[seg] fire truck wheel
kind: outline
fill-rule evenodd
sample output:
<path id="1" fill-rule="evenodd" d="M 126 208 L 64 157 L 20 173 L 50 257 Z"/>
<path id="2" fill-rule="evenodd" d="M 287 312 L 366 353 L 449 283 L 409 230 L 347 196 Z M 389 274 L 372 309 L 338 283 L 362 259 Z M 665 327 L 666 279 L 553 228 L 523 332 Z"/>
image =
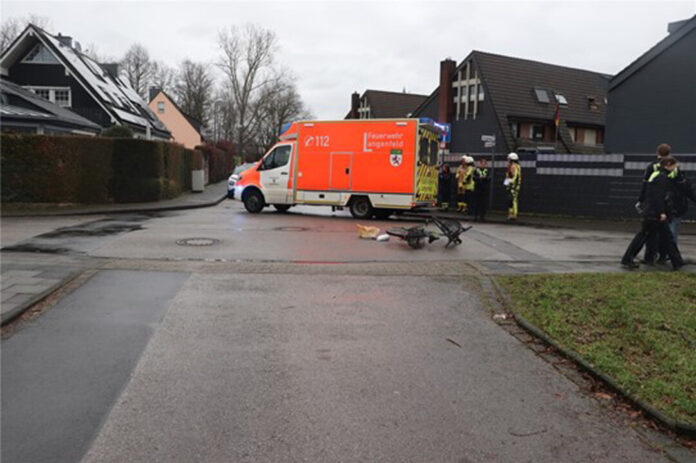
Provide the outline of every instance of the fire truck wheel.
<path id="1" fill-rule="evenodd" d="M 356 197 L 351 201 L 350 208 L 351 215 L 355 218 L 360 219 L 368 219 L 372 217 L 374 209 L 373 208 L 368 197 L 360 196 Z"/>
<path id="2" fill-rule="evenodd" d="M 256 190 L 252 190 L 245 194 L 243 201 L 245 207 L 248 212 L 253 213 L 257 213 L 261 212 L 264 206 L 264 200 L 263 196 L 260 192 Z"/>
<path id="3" fill-rule="evenodd" d="M 289 209 L 291 207 L 290 205 L 278 204 L 273 204 L 273 207 L 280 213 L 286 213 Z"/>

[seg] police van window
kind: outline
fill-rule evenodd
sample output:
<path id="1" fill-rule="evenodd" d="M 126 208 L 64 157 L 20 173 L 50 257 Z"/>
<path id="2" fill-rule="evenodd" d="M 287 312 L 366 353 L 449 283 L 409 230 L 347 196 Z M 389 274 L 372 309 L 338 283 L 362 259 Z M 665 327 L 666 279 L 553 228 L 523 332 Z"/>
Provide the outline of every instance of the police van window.
<path id="1" fill-rule="evenodd" d="M 272 169 L 274 166 L 274 160 L 276 152 L 276 150 L 275 150 L 265 157 L 261 165 L 258 170 L 265 170 Z"/>
<path id="2" fill-rule="evenodd" d="M 430 144 L 429 161 L 428 165 L 435 165 L 437 164 L 438 152 L 438 142 L 436 141 L 431 141 Z"/>
<path id="3" fill-rule="evenodd" d="M 284 166 L 288 163 L 292 149 L 290 145 L 281 145 L 283 146 L 276 147 L 264 160 L 259 170 L 267 170 L 276 168 Z"/>
<path id="4" fill-rule="evenodd" d="M 292 147 L 289 145 L 278 146 L 274 151 L 275 155 L 274 167 L 279 167 L 284 166 L 288 163 L 290 156 Z"/>
<path id="5" fill-rule="evenodd" d="M 429 145 L 428 141 L 425 137 L 421 137 L 419 141 L 419 163 L 422 164 L 428 164 L 429 153 L 428 152 Z"/>

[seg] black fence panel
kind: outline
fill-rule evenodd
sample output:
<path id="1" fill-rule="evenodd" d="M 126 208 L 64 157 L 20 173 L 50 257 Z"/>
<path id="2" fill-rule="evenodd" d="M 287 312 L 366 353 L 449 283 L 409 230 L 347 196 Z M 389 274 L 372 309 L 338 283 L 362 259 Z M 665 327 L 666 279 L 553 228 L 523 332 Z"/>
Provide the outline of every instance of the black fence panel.
<path id="1" fill-rule="evenodd" d="M 519 202 L 520 211 L 550 214 L 607 218 L 636 218 L 637 214 L 634 208 L 641 186 L 645 166 L 656 159 L 655 155 L 645 154 L 534 154 L 524 153 L 519 155 L 522 168 L 522 185 Z M 506 154 L 496 154 L 493 185 L 494 194 L 493 209 L 502 210 L 507 208 L 506 192 L 503 183 L 507 165 Z M 696 154 L 678 154 L 679 167 L 692 181 L 696 183 Z M 444 160 L 454 167 L 458 164 L 462 154 L 447 154 Z M 696 220 L 696 204 L 691 203 L 685 220 Z M 476 159 L 486 158 L 491 163 L 491 153 L 470 154 Z"/>

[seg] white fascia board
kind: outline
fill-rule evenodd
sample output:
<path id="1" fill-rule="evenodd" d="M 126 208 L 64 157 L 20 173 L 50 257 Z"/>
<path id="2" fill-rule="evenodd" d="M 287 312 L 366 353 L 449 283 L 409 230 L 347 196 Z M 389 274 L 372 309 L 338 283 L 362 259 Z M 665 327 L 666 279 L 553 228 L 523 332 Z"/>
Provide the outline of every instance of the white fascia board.
<path id="1" fill-rule="evenodd" d="M 28 27 L 19 38 L 14 41 L 11 47 L 6 50 L 3 54 L 1 59 L 0 64 L 2 68 L 6 73 L 9 68 L 9 62 L 18 60 L 15 56 L 18 52 L 17 48 L 26 38 L 35 35 L 30 27 Z"/>

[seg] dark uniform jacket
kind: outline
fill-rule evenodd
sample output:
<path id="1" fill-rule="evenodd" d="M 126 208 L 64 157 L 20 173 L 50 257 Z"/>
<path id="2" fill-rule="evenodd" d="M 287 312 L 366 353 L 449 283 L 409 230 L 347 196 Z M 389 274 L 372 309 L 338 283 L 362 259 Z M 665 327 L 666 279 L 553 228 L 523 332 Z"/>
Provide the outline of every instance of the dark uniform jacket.
<path id="1" fill-rule="evenodd" d="M 487 188 L 490 183 L 490 170 L 487 168 L 476 168 L 474 172 L 475 191 L 480 191 L 479 189 Z"/>
<path id="2" fill-rule="evenodd" d="M 668 176 L 670 172 L 662 167 L 659 167 L 657 171 L 653 173 L 645 184 L 645 189 L 643 213 L 644 220 L 658 220 L 661 214 L 670 215 L 667 203 L 667 198 L 672 192 L 672 181 Z"/>
<path id="3" fill-rule="evenodd" d="M 690 180 L 684 175 L 683 171 L 678 170 L 674 178 L 671 178 L 672 188 L 667 197 L 668 205 L 667 203 L 671 215 L 675 217 L 681 217 L 685 215 L 688 210 L 688 204 L 689 200 L 696 202 L 696 185 L 692 184 Z"/>
<path id="4" fill-rule="evenodd" d="M 660 165 L 659 161 L 657 162 L 650 162 L 646 167 L 644 171 L 643 183 L 642 184 L 641 189 L 638 200 L 641 204 L 645 201 L 646 187 L 649 179 L 651 175 L 659 169 Z"/>

